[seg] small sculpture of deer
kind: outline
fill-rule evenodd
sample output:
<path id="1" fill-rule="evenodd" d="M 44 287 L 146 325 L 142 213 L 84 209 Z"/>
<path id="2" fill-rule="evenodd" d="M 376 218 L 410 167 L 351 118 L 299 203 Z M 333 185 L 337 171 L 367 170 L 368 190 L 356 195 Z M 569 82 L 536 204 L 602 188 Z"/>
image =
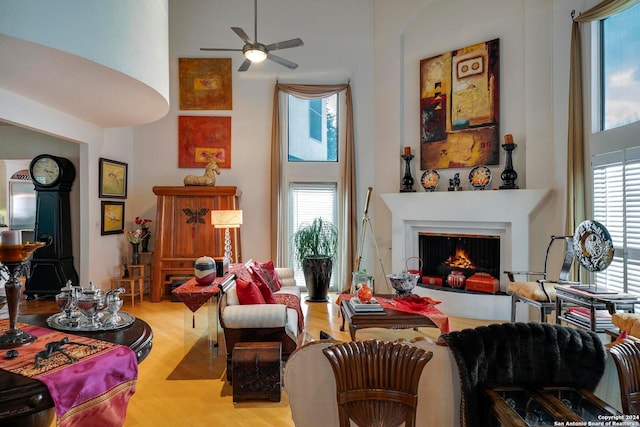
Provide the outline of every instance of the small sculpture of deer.
<path id="1" fill-rule="evenodd" d="M 203 176 L 189 175 L 185 176 L 184 181 L 183 180 L 185 186 L 214 186 L 216 181 L 215 173 L 216 174 L 220 175 L 220 170 L 215 160 L 212 160 L 205 169 L 205 172 Z"/>

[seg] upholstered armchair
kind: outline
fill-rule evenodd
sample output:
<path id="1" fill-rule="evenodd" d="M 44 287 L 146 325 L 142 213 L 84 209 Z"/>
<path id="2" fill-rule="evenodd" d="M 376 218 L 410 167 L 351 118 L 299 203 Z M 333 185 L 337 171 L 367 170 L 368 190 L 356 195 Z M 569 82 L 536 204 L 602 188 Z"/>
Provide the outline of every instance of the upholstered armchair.
<path id="1" fill-rule="evenodd" d="M 290 354 L 295 350 L 302 339 L 303 323 L 302 314 L 300 306 L 300 288 L 296 286 L 292 268 L 275 268 L 275 272 L 282 288 L 272 293 L 277 303 L 265 304 L 241 304 L 238 298 L 235 279 L 226 281 L 222 287 L 218 305 L 219 321 L 223 330 L 227 359 L 227 380 L 232 381 L 232 359 L 233 349 L 238 342 L 282 342 L 282 359 L 287 360 Z"/>

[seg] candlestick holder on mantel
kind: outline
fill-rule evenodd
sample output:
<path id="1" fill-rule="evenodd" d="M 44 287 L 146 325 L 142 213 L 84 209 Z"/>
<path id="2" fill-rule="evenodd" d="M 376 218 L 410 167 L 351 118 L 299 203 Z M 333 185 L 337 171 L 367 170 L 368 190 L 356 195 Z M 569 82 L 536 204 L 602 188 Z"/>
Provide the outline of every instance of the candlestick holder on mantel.
<path id="1" fill-rule="evenodd" d="M 405 145 L 403 153 L 402 158 L 405 162 L 405 172 L 404 176 L 402 180 L 402 186 L 399 192 L 416 192 L 413 188 L 414 180 L 411 175 L 410 166 L 410 161 L 415 157 L 411 153 L 411 147 Z"/>
<path id="2" fill-rule="evenodd" d="M 503 182 L 503 185 L 499 186 L 499 189 L 517 189 L 520 187 L 515 184 L 515 182 L 518 176 L 517 172 L 513 168 L 512 158 L 512 154 L 513 150 L 517 147 L 517 144 L 514 144 L 512 135 L 509 134 L 504 136 L 505 142 L 502 147 L 505 151 L 506 156 L 505 167 L 504 171 L 501 174 L 501 178 Z"/>

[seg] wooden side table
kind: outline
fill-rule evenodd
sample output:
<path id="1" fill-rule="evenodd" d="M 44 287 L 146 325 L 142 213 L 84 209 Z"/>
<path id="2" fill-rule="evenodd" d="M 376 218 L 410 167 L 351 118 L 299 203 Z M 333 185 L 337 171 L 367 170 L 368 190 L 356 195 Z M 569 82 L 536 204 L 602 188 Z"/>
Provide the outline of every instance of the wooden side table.
<path id="1" fill-rule="evenodd" d="M 154 252 L 139 252 L 139 259 L 140 265 L 145 265 L 143 284 L 144 282 L 144 293 L 150 293 L 151 285 L 151 281 L 153 277 L 153 262 Z"/>
<path id="2" fill-rule="evenodd" d="M 145 265 L 128 265 L 128 277 L 124 277 L 124 266 L 121 266 L 120 270 L 121 274 L 120 277 L 111 278 L 111 290 L 121 287 L 125 289 L 124 297 L 131 297 L 132 307 L 135 303 L 135 297 L 139 296 L 141 304 L 143 301 L 144 287 Z"/>

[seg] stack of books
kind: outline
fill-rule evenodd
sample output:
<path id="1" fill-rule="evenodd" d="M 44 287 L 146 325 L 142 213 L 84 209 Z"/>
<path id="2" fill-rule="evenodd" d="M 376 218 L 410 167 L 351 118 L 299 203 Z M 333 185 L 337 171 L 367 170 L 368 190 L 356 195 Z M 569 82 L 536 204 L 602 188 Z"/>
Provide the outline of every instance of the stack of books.
<path id="1" fill-rule="evenodd" d="M 566 318 L 574 321 L 587 328 L 590 328 L 590 309 L 583 307 L 571 307 L 567 309 Z M 611 314 L 606 310 L 596 310 L 595 316 L 596 320 L 595 329 L 600 330 L 610 328 L 614 328 Z"/>
<path id="2" fill-rule="evenodd" d="M 367 303 L 363 303 L 356 297 L 350 299 L 349 302 L 355 313 L 359 314 L 368 313 L 384 313 L 384 308 L 374 299 Z"/>

